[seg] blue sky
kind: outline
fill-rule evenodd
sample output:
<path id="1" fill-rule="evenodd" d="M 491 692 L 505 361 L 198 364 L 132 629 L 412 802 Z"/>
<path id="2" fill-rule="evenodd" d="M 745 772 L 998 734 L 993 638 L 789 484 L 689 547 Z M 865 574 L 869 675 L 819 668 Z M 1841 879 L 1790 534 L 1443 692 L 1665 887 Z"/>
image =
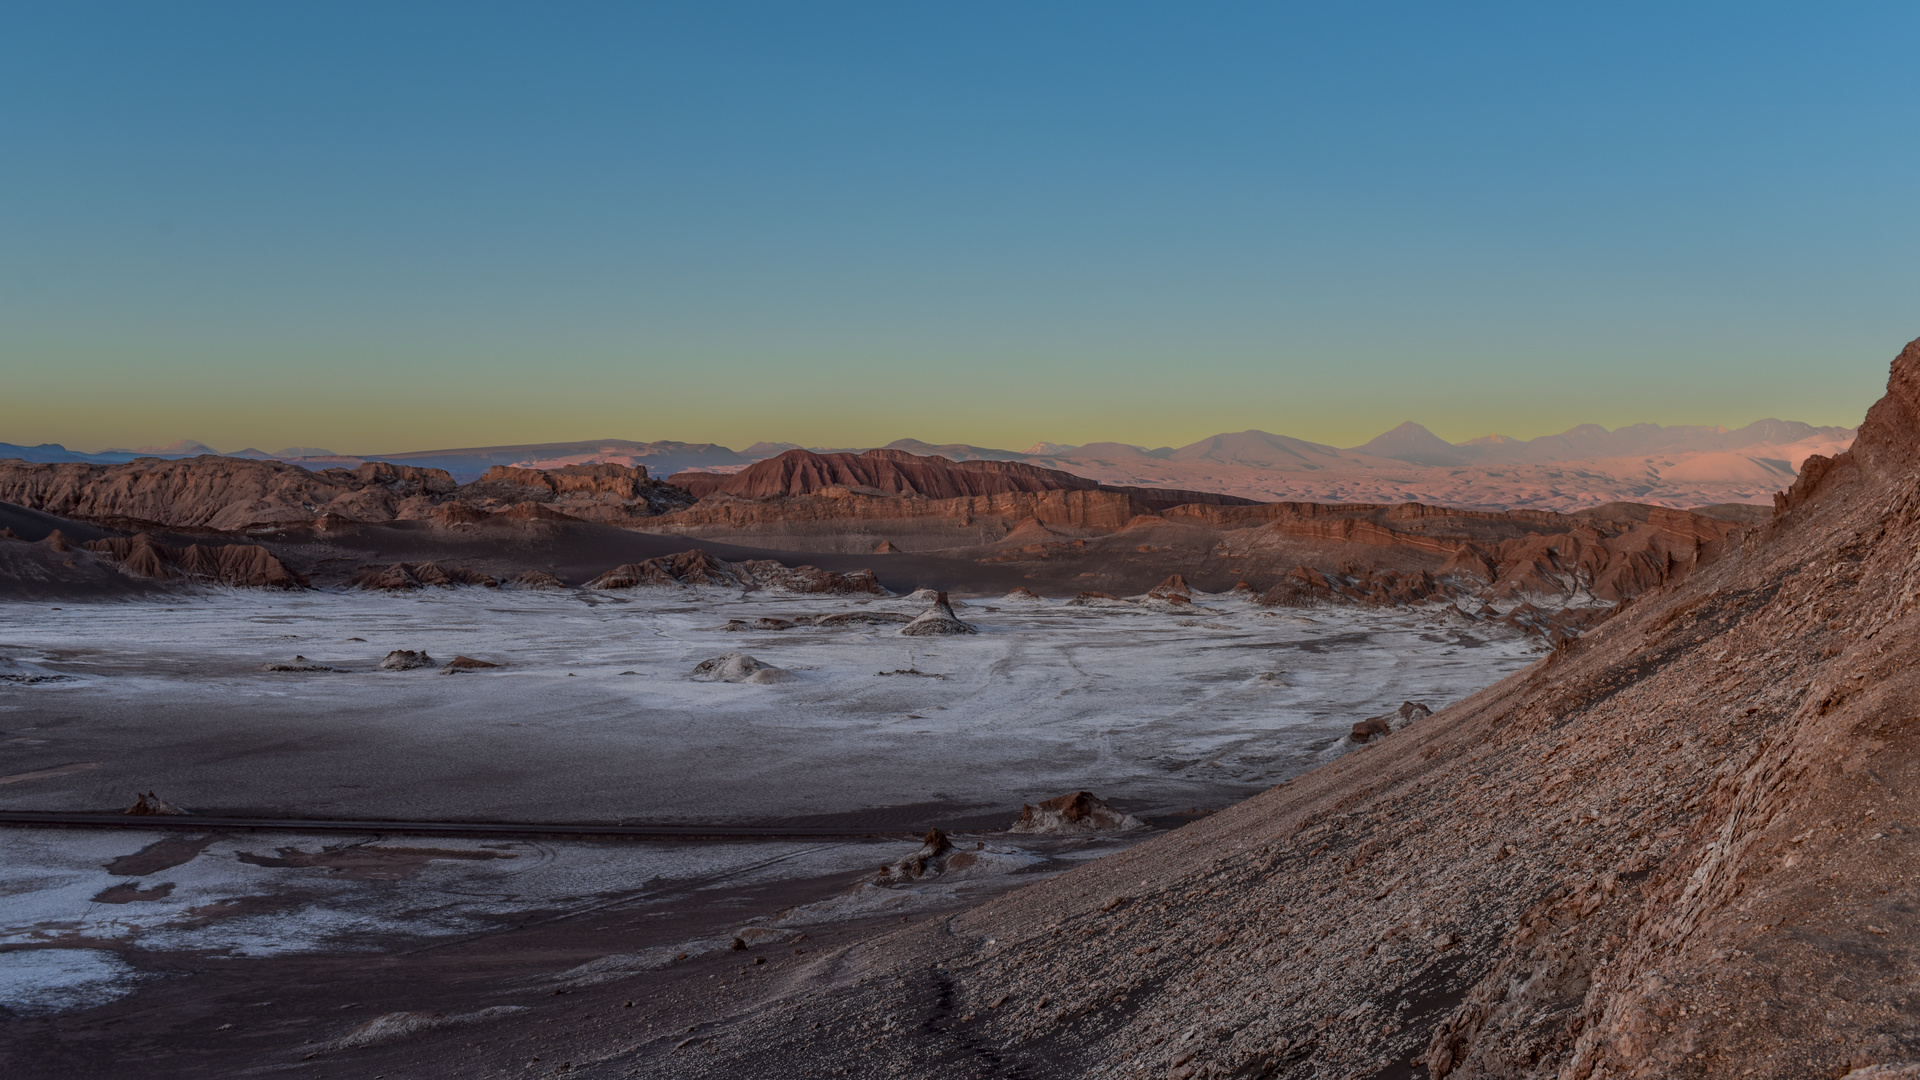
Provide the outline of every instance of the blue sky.
<path id="1" fill-rule="evenodd" d="M 225 448 L 301 444 L 364 452 L 594 437 L 859 445 L 906 437 L 996 445 L 1111 439 L 1159 446 L 1253 426 L 1347 446 L 1409 418 L 1450 437 L 1541 434 L 1582 422 L 1743 423 L 1766 415 L 1850 425 L 1880 392 L 1889 358 L 1920 330 L 1920 84 L 1911 77 L 1920 13 L 1913 5 L 1065 5 L 964 4 L 436 5 L 14 4 L 0 34 L 0 440 L 100 447 L 195 437 Z"/>

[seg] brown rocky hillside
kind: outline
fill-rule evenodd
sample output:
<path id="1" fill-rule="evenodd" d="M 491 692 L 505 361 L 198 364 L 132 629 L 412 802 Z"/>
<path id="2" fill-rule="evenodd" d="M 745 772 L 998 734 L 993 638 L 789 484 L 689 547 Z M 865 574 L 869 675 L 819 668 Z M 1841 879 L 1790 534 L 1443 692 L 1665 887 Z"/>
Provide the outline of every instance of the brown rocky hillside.
<path id="1" fill-rule="evenodd" d="M 1305 776 L 1203 821 L 965 913 L 817 960 L 809 977 L 717 1030 L 697 1053 L 661 1048 L 643 1063 L 683 1076 L 745 1075 L 1215 1077 L 1838 1077 L 1862 1067 L 1920 1059 L 1920 600 L 1920 341 L 1906 347 L 1851 452 L 1808 466 L 1772 521 L 1521 673 Z"/>

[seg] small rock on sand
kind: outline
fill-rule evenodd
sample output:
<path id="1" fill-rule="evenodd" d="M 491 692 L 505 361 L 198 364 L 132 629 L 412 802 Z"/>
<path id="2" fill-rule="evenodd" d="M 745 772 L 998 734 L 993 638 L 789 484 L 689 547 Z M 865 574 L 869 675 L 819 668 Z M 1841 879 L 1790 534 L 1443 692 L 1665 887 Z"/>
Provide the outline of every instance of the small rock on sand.
<path id="1" fill-rule="evenodd" d="M 337 670 L 332 666 L 309 660 L 302 655 L 296 655 L 292 661 L 286 662 L 272 662 L 262 665 L 261 670 L 272 672 L 329 672 Z"/>
<path id="2" fill-rule="evenodd" d="M 732 652 L 702 662 L 696 667 L 690 677 L 693 681 L 765 684 L 784 682 L 794 678 L 790 672 L 761 662 L 744 653 Z"/>
<path id="3" fill-rule="evenodd" d="M 186 816 L 187 812 L 159 797 L 153 791 L 140 793 L 135 804 L 124 812 L 128 815 L 141 816 Z"/>
<path id="4" fill-rule="evenodd" d="M 393 650 L 379 664 L 380 669 L 394 671 L 404 671 L 433 666 L 435 662 L 425 651 L 407 650 Z"/>

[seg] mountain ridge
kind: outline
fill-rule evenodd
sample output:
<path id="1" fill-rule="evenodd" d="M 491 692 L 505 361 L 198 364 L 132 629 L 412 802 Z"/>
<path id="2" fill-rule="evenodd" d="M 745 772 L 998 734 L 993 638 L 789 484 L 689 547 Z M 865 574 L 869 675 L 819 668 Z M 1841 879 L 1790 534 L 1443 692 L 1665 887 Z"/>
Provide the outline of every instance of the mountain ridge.
<path id="1" fill-rule="evenodd" d="M 1635 501 L 1675 507 L 1737 502 L 1763 503 L 1793 480 L 1800 462 L 1811 455 L 1831 456 L 1850 445 L 1853 430 L 1769 418 L 1738 428 L 1641 424 L 1612 429 L 1590 424 L 1525 441 L 1496 435 L 1451 444 L 1411 420 L 1358 446 L 1344 449 L 1255 429 L 1214 435 L 1180 447 L 1146 448 L 1123 443 L 1037 444 L 1026 452 L 902 438 L 880 448 L 951 460 L 1022 463 L 1062 471 L 1108 486 L 1177 489 L 1265 501 L 1415 501 L 1490 509 L 1526 508 L 1571 510 L 1612 501 Z M 380 456 L 318 455 L 303 447 L 268 454 L 249 448 L 229 456 L 280 461 L 317 468 L 354 468 L 368 461 L 444 469 L 458 483 L 470 483 L 495 466 L 538 469 L 595 463 L 647 467 L 654 476 L 737 473 L 799 447 L 763 441 L 740 453 L 719 444 L 605 439 L 407 452 Z M 0 459 L 111 464 L 147 457 L 176 458 L 191 455 L 126 451 L 85 455 L 52 443 L 30 448 L 0 442 Z M 814 454 L 858 454 L 865 451 L 814 448 Z M 186 441 L 152 450 L 192 449 Z"/>

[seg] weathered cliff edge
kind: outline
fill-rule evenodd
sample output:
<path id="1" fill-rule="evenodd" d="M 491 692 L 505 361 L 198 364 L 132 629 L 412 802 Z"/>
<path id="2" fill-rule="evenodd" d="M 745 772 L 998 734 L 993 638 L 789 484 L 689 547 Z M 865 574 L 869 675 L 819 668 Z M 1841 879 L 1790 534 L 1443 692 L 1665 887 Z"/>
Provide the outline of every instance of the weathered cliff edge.
<path id="1" fill-rule="evenodd" d="M 861 1075 L 1179 1077 L 1838 1077 L 1859 1066 L 1919 1059 L 1920 893 L 1920 473 L 1920 340 L 1901 354 L 1853 449 L 1803 473 L 1772 522 L 1527 670 L 1308 775 L 1173 833 L 962 914 L 821 961 L 788 1006 L 740 1021 L 673 1063 L 679 1076 L 817 1074 L 848 1066 Z"/>
<path id="2" fill-rule="evenodd" d="M 0 500 L 51 514 L 119 527 L 237 532 L 265 527 L 303 525 L 319 520 L 378 522 L 433 519 L 447 514 L 542 510 L 584 520 L 623 523 L 690 505 L 693 498 L 680 489 L 650 479 L 645 468 L 616 465 L 578 465 L 546 470 L 494 467 L 472 484 L 458 485 L 445 470 L 370 462 L 353 469 L 311 471 L 281 462 L 210 456 L 169 460 L 147 458 L 120 465 L 52 464 L 0 461 Z"/>
<path id="3" fill-rule="evenodd" d="M 1616 503 L 1573 516 L 1537 511 L 1484 512 L 1419 505 L 1281 503 L 1258 505 L 1183 504 L 1156 511 L 1128 493 L 1092 490 L 1020 491 L 942 499 L 865 493 L 830 487 L 809 495 L 736 498 L 721 494 L 648 522 L 648 531 L 708 540 L 749 541 L 795 550 L 931 551 L 1028 569 L 1036 580 L 1105 573 L 1124 562 L 1144 562 L 1228 586 L 1238 579 L 1252 583 L 1270 604 L 1346 601 L 1393 605 L 1435 600 L 1518 601 L 1591 609 L 1593 613 L 1685 575 L 1742 527 L 1742 523 L 1685 511 Z"/>
<path id="4" fill-rule="evenodd" d="M 0 462 L 0 502 L 129 531 L 252 534 L 297 563 L 288 574 L 320 572 L 299 540 L 357 524 L 421 523 L 453 530 L 483 522 L 583 520 L 671 536 L 802 554 L 925 553 L 999 568 L 998 573 L 1053 587 L 1108 589 L 1177 572 L 1221 590 L 1249 581 L 1272 603 L 1358 602 L 1396 605 L 1446 599 L 1468 605 L 1530 603 L 1579 615 L 1535 626 L 1526 613 L 1500 612 L 1542 632 L 1573 631 L 1604 615 L 1607 606 L 1682 576 L 1738 528 L 1738 520 L 1620 503 L 1570 515 L 1534 511 L 1484 512 L 1411 505 L 1256 503 L 1189 492 L 1106 488 L 1070 474 L 1009 462 L 958 462 L 885 450 L 856 455 L 789 452 L 730 477 L 696 504 L 687 490 L 652 480 L 640 466 L 582 465 L 543 470 L 499 466 L 464 486 L 440 470 L 378 463 L 314 472 L 277 462 L 215 457 L 103 465 Z M 370 552 L 366 565 L 453 558 L 421 547 L 417 537 L 392 537 L 398 549 Z M 184 576 L 236 584 L 285 583 L 274 568 L 250 575 L 208 571 L 191 555 Z M 172 565 L 157 547 L 158 558 L 122 558 L 129 572 Z M 499 564 L 492 573 L 512 576 L 529 568 Z"/>

